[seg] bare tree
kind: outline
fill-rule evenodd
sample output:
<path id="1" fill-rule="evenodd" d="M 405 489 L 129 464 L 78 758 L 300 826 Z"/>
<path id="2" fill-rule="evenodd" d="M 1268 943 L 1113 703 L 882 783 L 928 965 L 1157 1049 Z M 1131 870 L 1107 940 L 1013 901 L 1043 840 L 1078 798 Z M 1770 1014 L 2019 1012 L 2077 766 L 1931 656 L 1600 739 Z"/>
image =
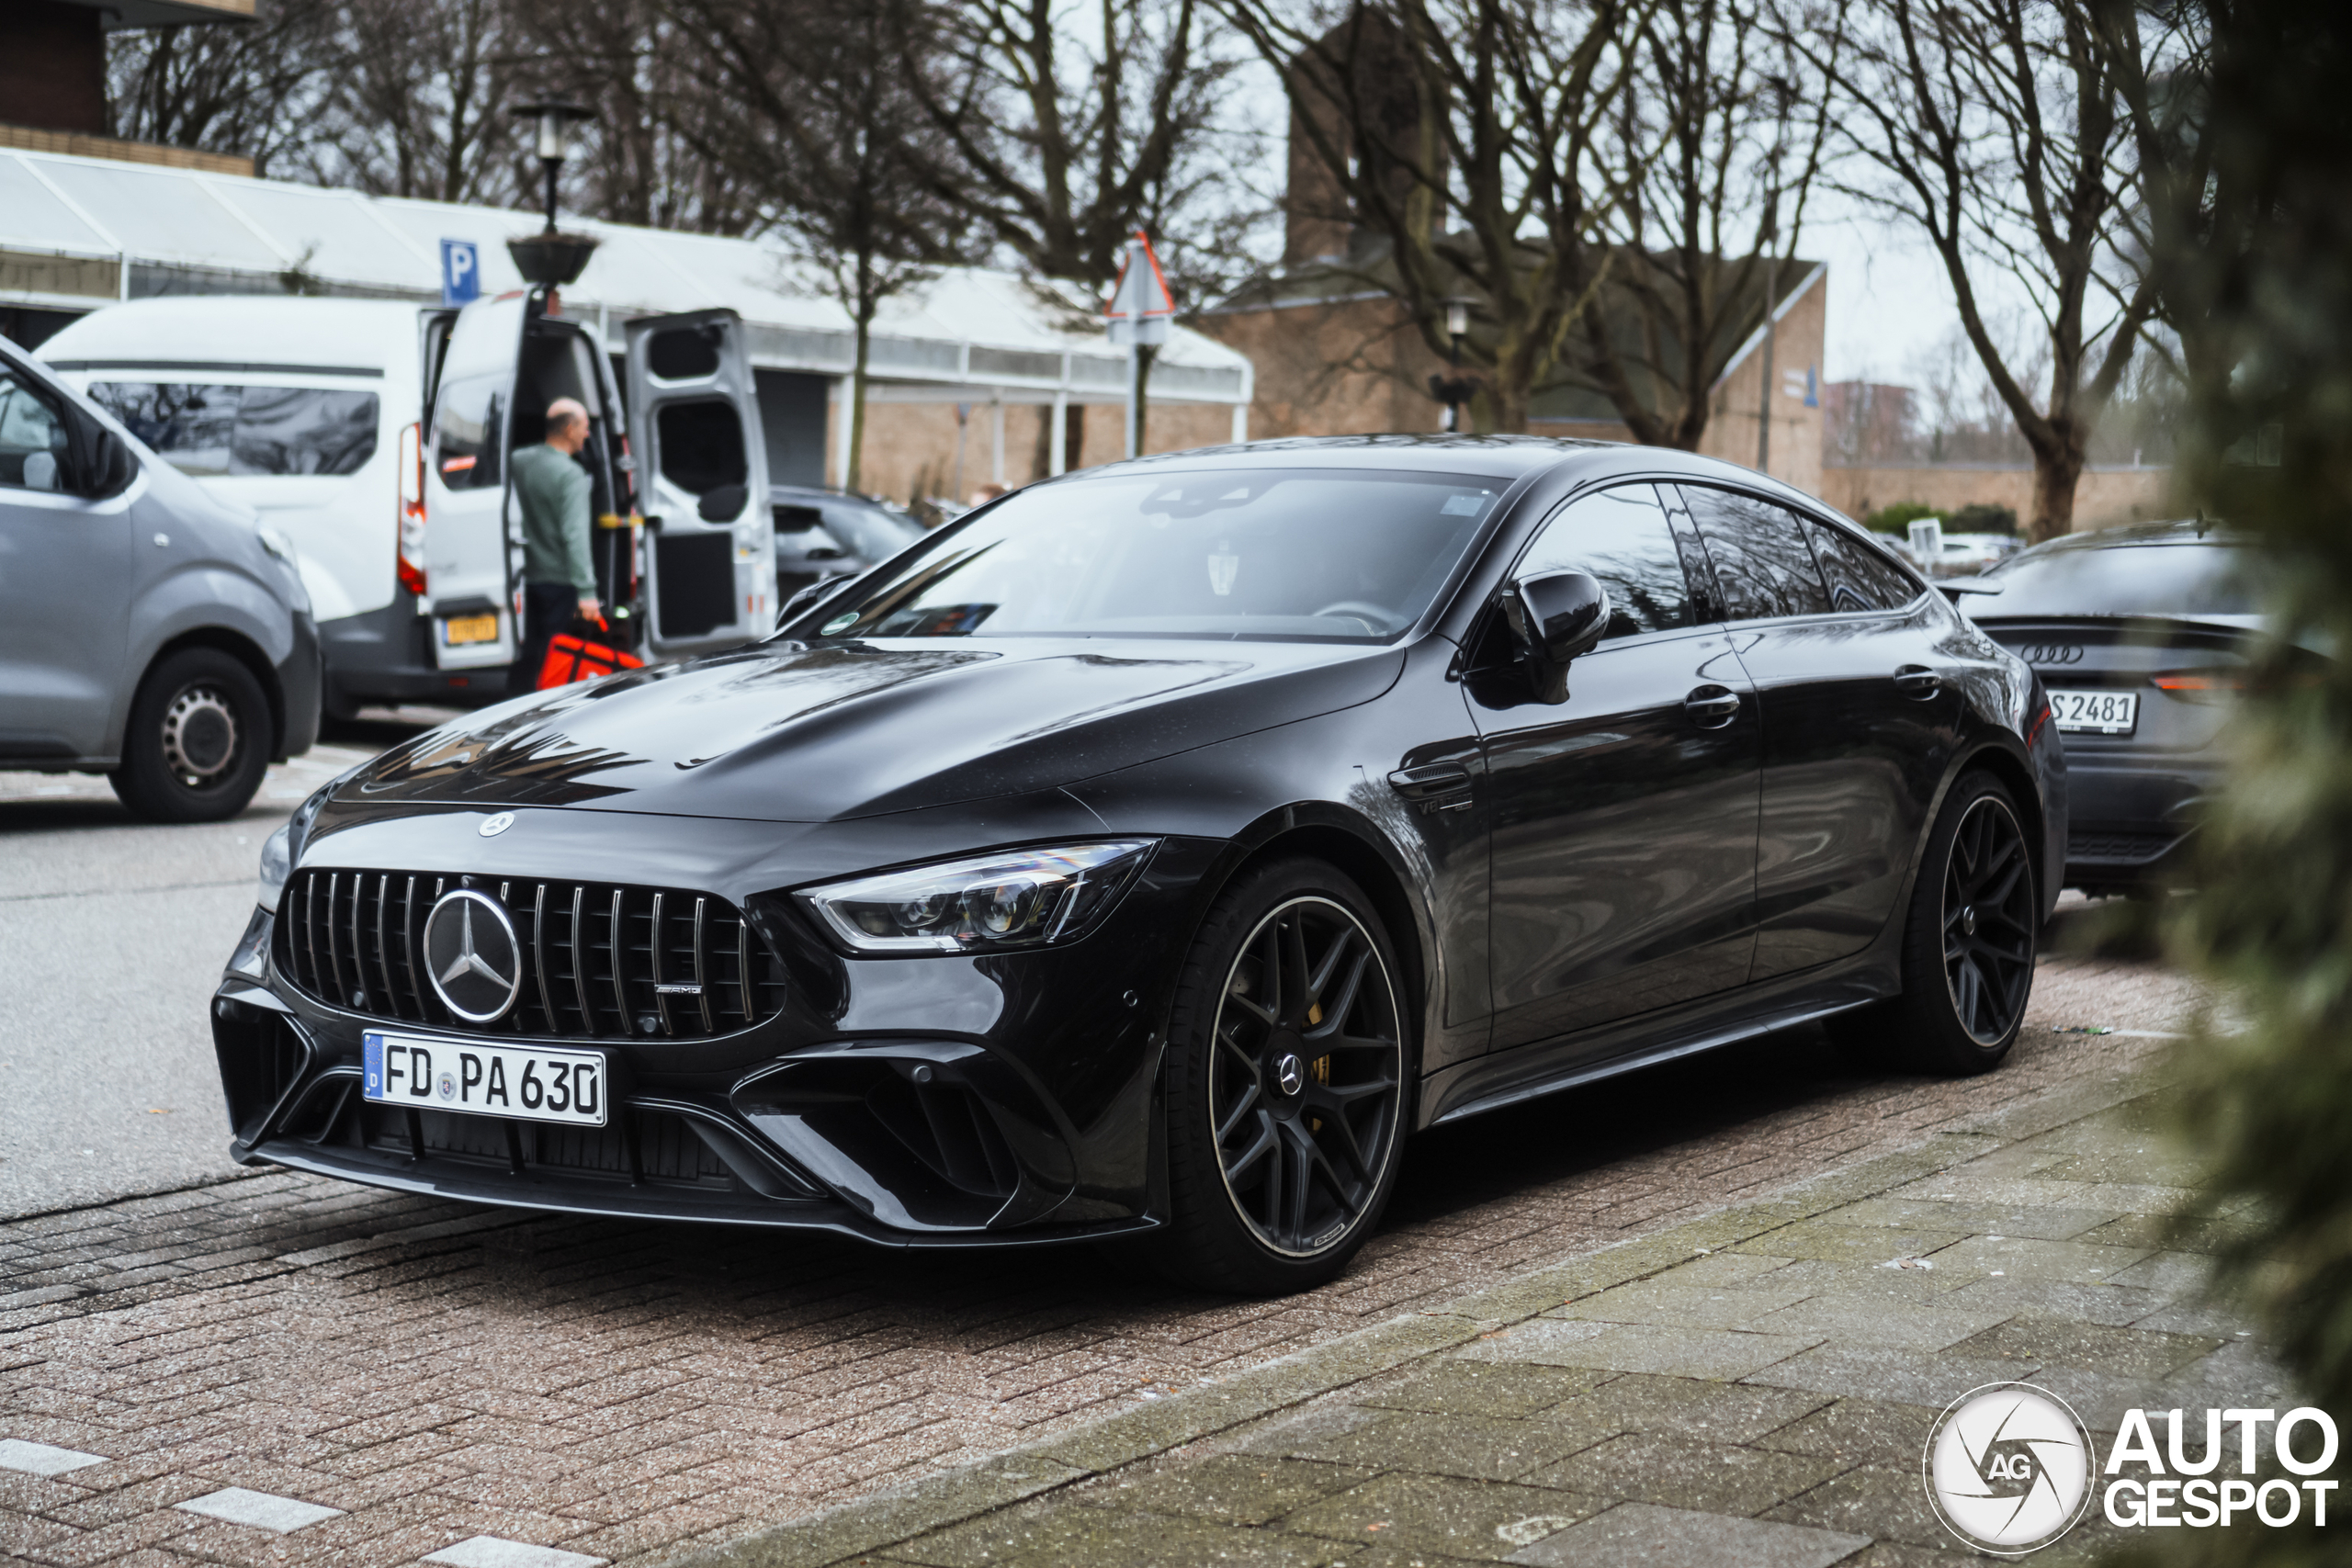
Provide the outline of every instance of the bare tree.
<path id="1" fill-rule="evenodd" d="M 517 0 L 521 21 L 537 53 L 525 70 L 532 94 L 559 94 L 593 109 L 567 170 L 568 199 L 577 209 L 611 221 L 710 233 L 741 234 L 759 221 L 758 204 L 740 168 L 704 154 L 728 108 L 690 64 L 702 47 L 658 0 L 614 0 L 585 6 L 570 0 Z"/>
<path id="2" fill-rule="evenodd" d="M 527 203 L 539 177 L 507 115 L 529 46 L 518 25 L 511 0 L 342 0 L 337 9 L 344 55 L 318 133 L 305 151 L 306 175 L 316 183 L 355 187 L 374 194 L 460 202 Z"/>
<path id="3" fill-rule="evenodd" d="M 847 486 L 859 483 L 872 323 L 882 302 L 961 255 L 969 215 L 933 193 L 923 175 L 944 152 L 923 103 L 910 89 L 910 62 L 927 59 L 933 46 L 918 0 L 668 0 L 674 18 L 699 44 L 687 67 L 714 96 L 707 116 L 681 129 L 707 161 L 741 172 L 751 188 L 761 225 L 779 232 L 854 321 Z"/>
<path id="4" fill-rule="evenodd" d="M 257 174 L 267 175 L 312 140 L 330 85 L 345 55 L 335 7 L 325 0 L 260 0 L 251 26 L 191 25 L 123 30 L 107 35 L 108 98 L 115 134 L 128 139 L 251 157 Z"/>
<path id="5" fill-rule="evenodd" d="M 1833 102 L 1823 77 L 1749 0 L 1661 0 L 1634 24 L 1632 69 L 1619 102 L 1609 166 L 1626 171 L 1623 198 L 1600 210 L 1607 276 L 1588 273 L 1600 287 L 1580 318 L 1577 346 L 1563 378 L 1603 390 L 1637 441 L 1695 451 L 1713 417 L 1716 382 L 1789 285 L 1810 192 L 1822 171 Z M 1835 10 L 1823 51 L 1834 67 L 1842 30 Z M 1763 408 L 1769 420 L 1770 366 L 1766 363 Z M 1770 424 L 1759 420 L 1759 467 Z"/>
<path id="6" fill-rule="evenodd" d="M 1874 0 L 1838 60 L 1826 49 L 1820 26 L 1790 36 L 1841 89 L 1849 107 L 1838 128 L 1875 176 L 1844 187 L 1925 234 L 1942 261 L 1964 332 L 2032 455 L 2034 471 L 2029 531 L 2036 541 L 2068 532 L 2090 438 L 2128 367 L 2155 300 L 2154 282 L 2118 250 L 2127 234 L 2128 133 L 2111 63 L 2098 45 L 2079 0 Z M 2038 325 L 2036 355 L 2046 355 L 2046 378 L 2031 377 L 1996 338 L 1993 304 L 2007 288 L 2025 291 Z"/>
<path id="7" fill-rule="evenodd" d="M 1342 11 L 1285 9 L 1275 0 L 1230 0 L 1236 19 L 1283 79 L 1292 105 L 1291 190 L 1295 262 L 1329 269 L 1344 286 L 1388 295 L 1433 354 L 1446 354 L 1445 302 L 1475 297 L 1476 325 L 1464 357 L 1489 372 L 1476 407 L 1481 429 L 1523 430 L 1533 392 L 1559 379 L 1572 332 L 1595 298 L 1604 263 L 1600 216 L 1627 194 L 1600 156 L 1621 103 L 1634 0 L 1397 0 L 1392 8 L 1356 0 Z"/>

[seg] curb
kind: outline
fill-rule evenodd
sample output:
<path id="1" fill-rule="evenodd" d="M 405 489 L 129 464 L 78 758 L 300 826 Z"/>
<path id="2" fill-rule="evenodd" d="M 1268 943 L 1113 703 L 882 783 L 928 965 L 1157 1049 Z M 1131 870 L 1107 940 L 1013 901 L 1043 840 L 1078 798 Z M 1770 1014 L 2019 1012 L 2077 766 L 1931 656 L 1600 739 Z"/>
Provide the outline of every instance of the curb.
<path id="1" fill-rule="evenodd" d="M 969 1519 L 1277 1414 L 1590 1294 L 1677 1267 L 1702 1250 L 1720 1250 L 1860 1201 L 2159 1090 L 2165 1082 L 2159 1069 L 2066 1086 L 1948 1124 L 1921 1142 L 1847 1168 L 1800 1179 L 1774 1195 L 1700 1216 L 1660 1232 L 1536 1269 L 1500 1283 L 1166 1397 L 1145 1407 L 1119 1411 L 1009 1452 L 714 1545 L 691 1546 L 656 1560 L 662 1568 L 820 1568 Z"/>

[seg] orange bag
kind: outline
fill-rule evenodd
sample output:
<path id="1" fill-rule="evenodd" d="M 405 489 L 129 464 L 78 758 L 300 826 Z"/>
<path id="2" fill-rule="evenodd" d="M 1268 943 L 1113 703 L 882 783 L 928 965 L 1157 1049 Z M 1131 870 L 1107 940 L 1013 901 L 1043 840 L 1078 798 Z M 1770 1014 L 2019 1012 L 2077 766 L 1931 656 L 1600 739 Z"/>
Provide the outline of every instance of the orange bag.
<path id="1" fill-rule="evenodd" d="M 644 660 L 599 639 L 592 632 L 609 636 L 609 629 L 601 619 L 594 624 L 575 619 L 571 629 L 552 637 L 537 681 L 537 689 L 545 690 L 643 666 Z"/>

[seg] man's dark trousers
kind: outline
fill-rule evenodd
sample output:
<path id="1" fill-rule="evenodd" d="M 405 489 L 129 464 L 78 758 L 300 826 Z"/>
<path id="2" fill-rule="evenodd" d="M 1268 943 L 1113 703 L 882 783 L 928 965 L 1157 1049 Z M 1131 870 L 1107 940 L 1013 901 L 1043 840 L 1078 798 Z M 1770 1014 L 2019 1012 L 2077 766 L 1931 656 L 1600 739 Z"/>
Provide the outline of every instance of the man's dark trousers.
<path id="1" fill-rule="evenodd" d="M 525 641 L 519 659 L 510 671 L 508 695 L 521 695 L 536 690 L 551 638 L 566 630 L 577 613 L 582 592 L 569 582 L 527 582 L 525 586 Z"/>

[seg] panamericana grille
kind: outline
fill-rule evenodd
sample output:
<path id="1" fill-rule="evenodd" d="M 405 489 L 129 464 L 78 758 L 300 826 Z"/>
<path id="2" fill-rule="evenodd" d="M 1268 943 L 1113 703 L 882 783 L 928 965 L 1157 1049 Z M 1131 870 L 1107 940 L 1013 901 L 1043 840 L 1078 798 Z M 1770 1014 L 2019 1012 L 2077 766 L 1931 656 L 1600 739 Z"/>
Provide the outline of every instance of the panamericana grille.
<path id="1" fill-rule="evenodd" d="M 785 971 L 731 903 L 694 891 L 438 874 L 311 869 L 289 878 L 278 909 L 277 962 L 298 987 L 320 1000 L 374 1017 L 486 1033 L 587 1037 L 707 1037 L 761 1022 L 779 1011 L 785 996 Z M 514 1006 L 494 1023 L 476 1024 L 458 1019 L 444 1006 L 420 966 L 425 918 L 443 893 L 463 886 L 491 896 L 507 911 L 519 941 L 524 976 Z"/>

